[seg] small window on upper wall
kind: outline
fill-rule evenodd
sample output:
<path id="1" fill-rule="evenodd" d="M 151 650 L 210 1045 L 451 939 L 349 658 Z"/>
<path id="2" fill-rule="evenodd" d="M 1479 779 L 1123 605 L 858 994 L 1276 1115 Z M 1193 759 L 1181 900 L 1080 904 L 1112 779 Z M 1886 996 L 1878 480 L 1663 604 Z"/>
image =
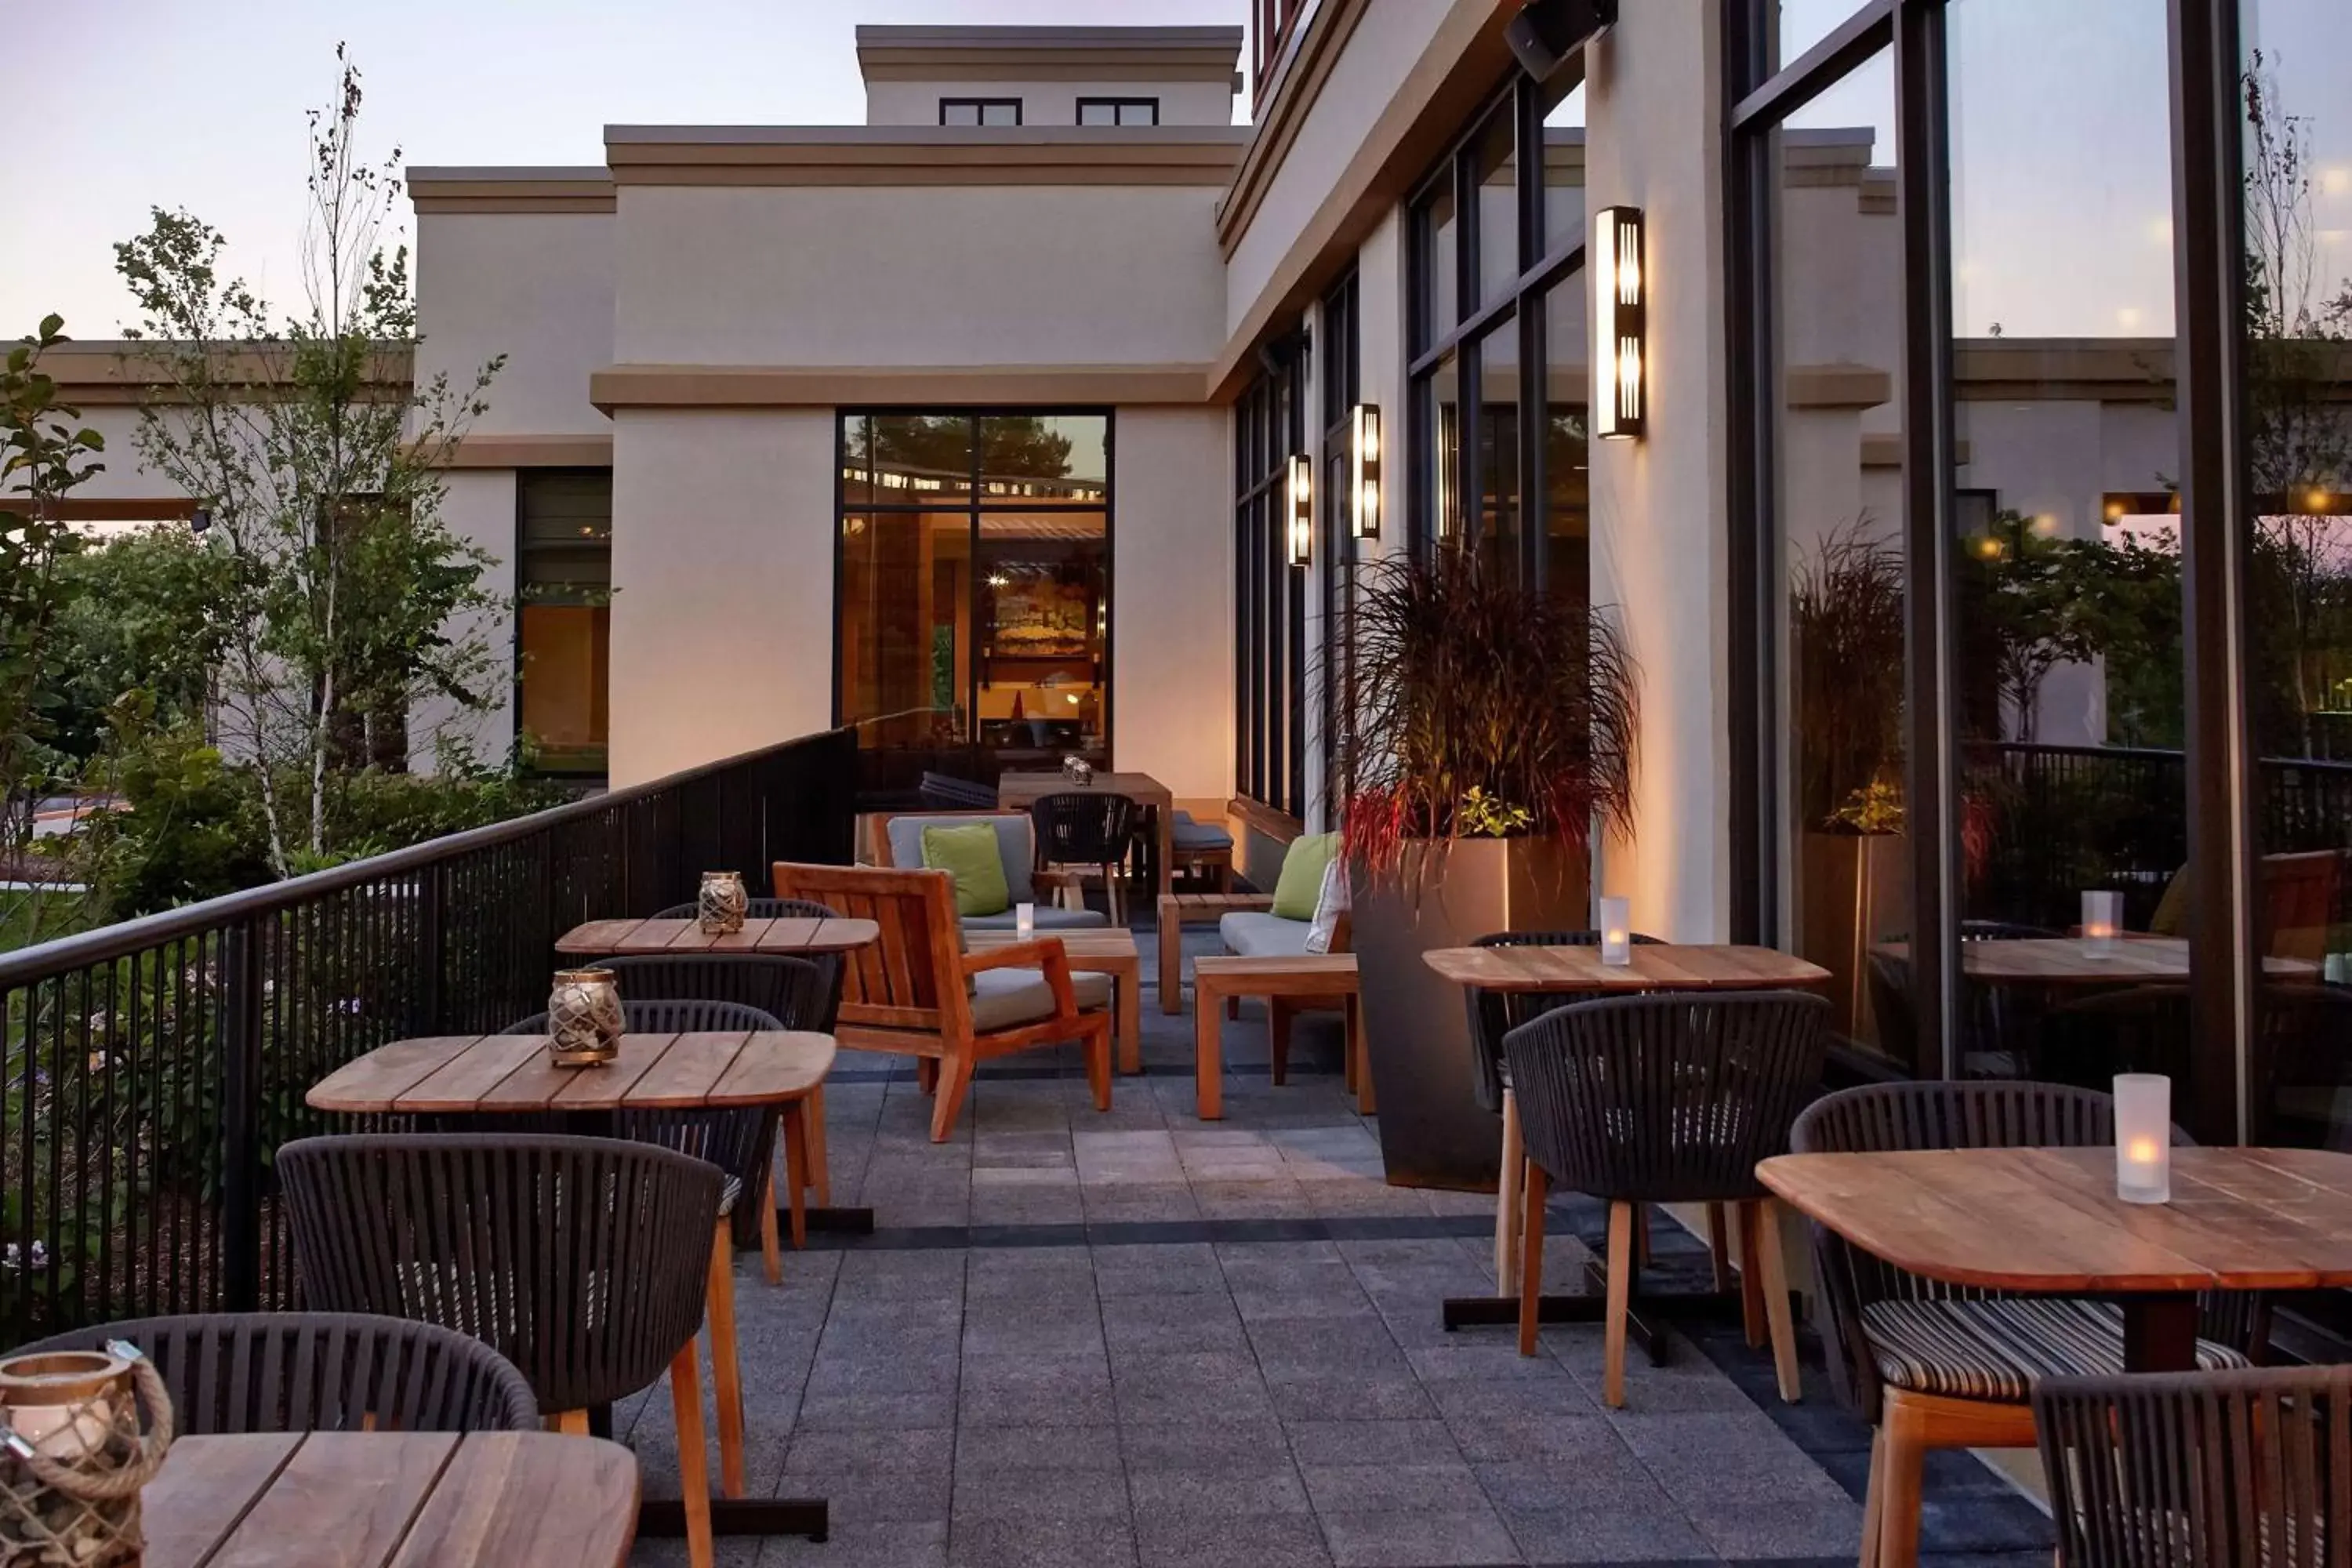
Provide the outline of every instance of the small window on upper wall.
<path id="1" fill-rule="evenodd" d="M 1017 127 L 1023 123 L 1021 100 L 1017 99 L 941 99 L 940 111 L 940 124 L 950 127 Z"/>
<path id="2" fill-rule="evenodd" d="M 1160 103 L 1158 98 L 1082 98 L 1077 100 L 1077 124 L 1081 126 L 1120 127 L 1153 126 L 1160 124 Z"/>

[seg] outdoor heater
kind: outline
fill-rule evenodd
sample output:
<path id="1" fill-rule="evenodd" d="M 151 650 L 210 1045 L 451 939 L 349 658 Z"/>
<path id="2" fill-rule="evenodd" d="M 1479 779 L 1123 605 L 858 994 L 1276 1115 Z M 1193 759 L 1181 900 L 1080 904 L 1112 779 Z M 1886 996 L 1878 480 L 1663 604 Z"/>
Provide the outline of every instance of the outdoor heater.
<path id="1" fill-rule="evenodd" d="M 1597 331 L 1593 354 L 1595 384 L 1591 415 L 1591 433 L 1604 439 L 1634 439 L 1644 434 L 1646 405 L 1646 277 L 1643 216 L 1640 208 L 1612 205 L 1594 214 L 1591 255 L 1593 259 Z"/>
<path id="2" fill-rule="evenodd" d="M 1352 501 L 1352 533 L 1357 540 L 1378 540 L 1381 531 L 1381 415 L 1377 405 L 1356 404 L 1350 412 L 1349 475 Z"/>
<path id="3" fill-rule="evenodd" d="M 1287 561 L 1294 567 L 1306 568 L 1311 563 L 1313 521 L 1313 467 L 1310 458 L 1300 452 L 1287 458 Z"/>

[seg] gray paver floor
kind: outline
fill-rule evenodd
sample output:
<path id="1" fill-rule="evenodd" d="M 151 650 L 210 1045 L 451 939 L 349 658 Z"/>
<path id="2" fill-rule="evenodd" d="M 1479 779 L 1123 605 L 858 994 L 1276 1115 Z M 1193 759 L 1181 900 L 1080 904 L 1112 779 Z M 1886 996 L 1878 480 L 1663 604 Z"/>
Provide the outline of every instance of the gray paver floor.
<path id="1" fill-rule="evenodd" d="M 830 1542 L 720 1540 L 721 1565 L 836 1564 L 836 1568 L 1179 1568 L 1854 1560 L 1868 1437 L 1810 1367 L 1805 1404 L 1781 1407 L 1764 1355 L 1716 1330 L 1679 1342 L 1663 1368 L 1634 1359 L 1622 1412 L 1601 1405 L 1599 1327 L 1547 1330 L 1538 1357 L 1520 1358 L 1508 1329 L 1442 1331 L 1440 1299 L 1491 1289 L 1490 1198 L 1385 1185 L 1373 1123 L 1356 1117 L 1339 1081 L 1337 1020 L 1302 1019 L 1287 1086 L 1271 1085 L 1261 1009 L 1227 1026 L 1226 1120 L 1204 1124 L 1193 1115 L 1189 1016 L 1167 1017 L 1146 986 L 1146 1075 L 1118 1079 L 1110 1113 L 1094 1111 L 1074 1053 L 1039 1054 L 979 1075 L 955 1141 L 934 1147 L 908 1061 L 847 1054 L 827 1095 L 835 1199 L 875 1207 L 877 1235 L 787 1256 L 784 1285 L 769 1287 L 752 1253 L 739 1259 L 737 1303 L 753 1493 L 830 1500 Z M 2047 1563 L 2047 1521 L 1968 1456 L 1937 1456 L 1923 1545 L 1945 1565 Z M 617 1410 L 616 1429 L 640 1454 L 647 1496 L 676 1495 L 675 1440 L 666 1388 Z M 1554 1206 L 1553 1237 L 1599 1233 L 1598 1211 L 1573 1199 Z M 1547 1248 L 1553 1288 L 1571 1288 L 1587 1253 L 1568 1238 Z M 646 1541 L 633 1562 L 683 1564 L 683 1542 Z M 1693 1249 L 1660 1226 L 1661 1254 Z"/>

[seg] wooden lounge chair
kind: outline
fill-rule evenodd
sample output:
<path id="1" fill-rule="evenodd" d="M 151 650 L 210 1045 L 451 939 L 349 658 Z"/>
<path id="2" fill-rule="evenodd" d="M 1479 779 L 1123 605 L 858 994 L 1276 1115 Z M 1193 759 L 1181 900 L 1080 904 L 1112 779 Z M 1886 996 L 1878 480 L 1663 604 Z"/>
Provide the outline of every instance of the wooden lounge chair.
<path id="1" fill-rule="evenodd" d="M 1104 974 L 1073 975 L 1062 942 L 1048 936 L 967 954 L 962 949 L 950 873 L 940 870 L 845 867 L 778 862 L 773 870 L 776 896 L 816 900 L 852 918 L 874 921 L 881 932 L 876 943 L 849 954 L 835 1038 L 843 1047 L 916 1056 L 923 1089 L 937 1095 L 930 1129 L 934 1142 L 948 1139 L 978 1062 L 1031 1048 L 1073 1042 L 1082 1045 L 1097 1110 L 1110 1109 L 1111 984 Z"/>

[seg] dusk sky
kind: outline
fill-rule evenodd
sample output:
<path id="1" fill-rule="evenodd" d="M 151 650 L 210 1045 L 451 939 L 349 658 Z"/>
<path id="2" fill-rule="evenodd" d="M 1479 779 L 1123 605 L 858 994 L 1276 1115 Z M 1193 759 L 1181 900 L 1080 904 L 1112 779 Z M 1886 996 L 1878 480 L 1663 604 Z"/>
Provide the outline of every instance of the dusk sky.
<path id="1" fill-rule="evenodd" d="M 295 0 L 238 0 L 236 26 L 192 0 L 95 0 L 82 6 L 18 5 L 10 18 L 16 59 L 43 62 L 15 76 L 10 105 L 23 151 L 0 163 L 0 340 L 13 339 L 58 310 L 75 336 L 115 336 L 128 310 L 110 246 L 143 230 L 150 205 L 185 206 L 229 234 L 231 267 L 279 303 L 297 300 L 306 110 L 331 95 L 336 41 L 347 38 L 365 77 L 362 146 L 379 160 L 398 145 L 406 163 L 598 163 L 606 122 L 858 123 L 865 113 L 853 39 L 858 23 L 1243 24 L 1249 0 L 353 0 L 333 7 Z M 1963 333 L 2161 335 L 2171 326 L 2164 0 L 1961 0 L 1953 6 L 1956 289 Z M 2343 0 L 2261 0 L 2250 7 L 2250 37 L 2267 51 L 2288 110 L 2306 117 L 2314 164 L 2313 244 L 2326 277 L 2352 275 L 2352 118 L 2340 35 Z M 1876 127 L 1878 162 L 1892 161 L 1893 76 L 1884 58 L 1804 111 L 1798 124 Z M 1784 26 L 1793 49 L 1820 37 L 1854 0 L 1787 0 Z"/>

